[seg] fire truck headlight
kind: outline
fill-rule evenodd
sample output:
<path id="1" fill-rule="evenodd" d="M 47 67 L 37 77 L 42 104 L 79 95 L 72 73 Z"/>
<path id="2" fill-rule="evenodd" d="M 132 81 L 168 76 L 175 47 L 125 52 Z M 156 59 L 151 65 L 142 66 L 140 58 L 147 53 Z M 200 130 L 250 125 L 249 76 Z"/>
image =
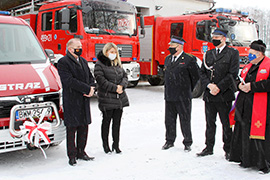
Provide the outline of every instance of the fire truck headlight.
<path id="1" fill-rule="evenodd" d="M 140 71 L 140 67 L 134 67 L 133 70 L 133 72 L 139 73 Z"/>
<path id="2" fill-rule="evenodd" d="M 130 70 L 128 69 L 126 69 L 126 74 L 129 75 L 130 75 Z"/>
<path id="3" fill-rule="evenodd" d="M 42 97 L 38 97 L 38 101 L 43 102 L 44 101 L 44 97 L 40 96 Z"/>
<path id="4" fill-rule="evenodd" d="M 132 75 L 130 75 L 134 78 L 135 78 L 139 77 L 140 71 L 140 66 L 136 66 L 138 67 L 133 67 L 132 70 Z"/>
<path id="5" fill-rule="evenodd" d="M 31 102 L 31 98 L 25 98 L 25 103 L 30 103 Z"/>

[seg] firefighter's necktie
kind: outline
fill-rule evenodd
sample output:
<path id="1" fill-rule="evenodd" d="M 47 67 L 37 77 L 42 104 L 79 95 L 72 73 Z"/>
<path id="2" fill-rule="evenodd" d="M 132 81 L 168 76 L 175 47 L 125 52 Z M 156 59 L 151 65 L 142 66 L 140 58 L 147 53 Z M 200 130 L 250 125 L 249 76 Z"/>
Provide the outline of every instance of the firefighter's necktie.
<path id="1" fill-rule="evenodd" d="M 173 62 L 177 61 L 176 60 L 176 56 L 173 56 L 172 61 Z"/>
<path id="2" fill-rule="evenodd" d="M 219 55 L 220 51 L 220 49 L 217 49 L 217 55 Z"/>

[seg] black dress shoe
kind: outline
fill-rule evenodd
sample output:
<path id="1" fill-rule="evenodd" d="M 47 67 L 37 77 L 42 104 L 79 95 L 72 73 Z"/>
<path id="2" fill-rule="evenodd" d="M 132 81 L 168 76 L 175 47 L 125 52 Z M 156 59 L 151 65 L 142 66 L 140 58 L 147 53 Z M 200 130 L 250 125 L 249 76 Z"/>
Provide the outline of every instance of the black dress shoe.
<path id="1" fill-rule="evenodd" d="M 172 143 L 168 143 L 166 142 L 162 148 L 162 150 L 166 150 L 172 147 L 174 147 L 174 144 Z"/>
<path id="2" fill-rule="evenodd" d="M 191 146 L 187 145 L 186 145 L 184 149 L 184 151 L 189 152 L 191 151 Z"/>
<path id="3" fill-rule="evenodd" d="M 247 168 L 251 167 L 251 166 L 245 163 L 242 162 L 238 165 L 243 168 Z"/>
<path id="4" fill-rule="evenodd" d="M 69 158 L 69 163 L 71 166 L 75 166 L 77 163 L 75 159 L 76 158 L 71 158 L 70 160 Z"/>
<path id="5" fill-rule="evenodd" d="M 86 161 L 93 160 L 94 160 L 94 157 L 90 157 L 86 154 L 82 155 L 78 155 L 77 158 L 77 159 L 81 159 Z"/>
<path id="6" fill-rule="evenodd" d="M 270 171 L 270 169 L 266 167 L 259 170 L 259 171 L 264 174 L 268 174 Z"/>
<path id="7" fill-rule="evenodd" d="M 197 153 L 197 156 L 201 157 L 209 155 L 213 155 L 213 150 L 210 150 L 206 148 L 200 153 Z"/>

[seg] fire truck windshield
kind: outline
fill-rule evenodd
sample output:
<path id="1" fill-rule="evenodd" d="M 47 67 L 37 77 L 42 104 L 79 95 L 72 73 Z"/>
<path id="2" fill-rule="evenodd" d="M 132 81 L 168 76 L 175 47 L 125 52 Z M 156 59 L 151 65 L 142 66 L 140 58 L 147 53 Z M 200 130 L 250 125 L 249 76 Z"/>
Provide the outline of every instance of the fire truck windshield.
<path id="1" fill-rule="evenodd" d="M 0 24 L 0 64 L 10 64 L 39 63 L 46 62 L 46 57 L 42 49 L 34 35 L 28 26 L 17 25 L 11 24 Z"/>
<path id="2" fill-rule="evenodd" d="M 136 22 L 136 18 L 135 13 L 104 10 L 93 10 L 87 13 L 83 13 L 83 18 L 84 28 L 87 33 L 99 34 L 120 35 L 125 35 L 132 36 L 137 34 Z"/>
<path id="3" fill-rule="evenodd" d="M 235 46 L 247 46 L 254 40 L 258 39 L 258 36 L 256 27 L 254 23 L 239 21 L 238 20 L 235 26 L 228 26 L 229 35 L 232 43 Z"/>

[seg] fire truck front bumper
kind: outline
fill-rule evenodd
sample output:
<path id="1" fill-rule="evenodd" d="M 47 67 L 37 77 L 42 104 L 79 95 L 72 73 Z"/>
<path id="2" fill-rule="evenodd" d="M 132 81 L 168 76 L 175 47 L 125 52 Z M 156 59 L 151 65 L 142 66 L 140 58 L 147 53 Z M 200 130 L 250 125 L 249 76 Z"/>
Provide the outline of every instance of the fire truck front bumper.
<path id="1" fill-rule="evenodd" d="M 0 131 L 0 153 L 2 153 L 19 150 L 28 148 L 27 147 L 27 142 L 23 141 L 19 138 L 14 137 L 14 139 L 10 134 L 10 132 L 8 128 L 1 128 Z M 48 136 L 51 142 L 50 144 L 58 144 L 62 142 L 65 139 L 66 135 L 66 129 L 63 123 L 63 121 L 58 127 L 57 129 L 53 129 L 51 133 L 48 133 Z M 45 145 L 45 143 L 44 142 L 40 142 L 40 145 Z"/>

